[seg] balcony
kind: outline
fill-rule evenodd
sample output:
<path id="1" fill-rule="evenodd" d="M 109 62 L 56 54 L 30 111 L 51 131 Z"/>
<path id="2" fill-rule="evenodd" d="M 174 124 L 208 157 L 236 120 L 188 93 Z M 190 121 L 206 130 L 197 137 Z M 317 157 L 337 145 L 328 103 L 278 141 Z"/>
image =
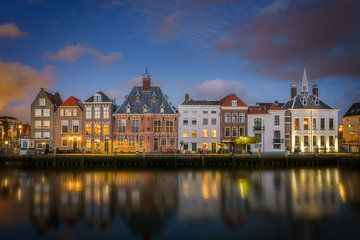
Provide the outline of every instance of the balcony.
<path id="1" fill-rule="evenodd" d="M 253 129 L 253 131 L 265 131 L 265 126 L 254 126 Z"/>
<path id="2" fill-rule="evenodd" d="M 277 144 L 284 143 L 284 139 L 282 138 L 274 138 L 273 141 L 274 144 Z"/>

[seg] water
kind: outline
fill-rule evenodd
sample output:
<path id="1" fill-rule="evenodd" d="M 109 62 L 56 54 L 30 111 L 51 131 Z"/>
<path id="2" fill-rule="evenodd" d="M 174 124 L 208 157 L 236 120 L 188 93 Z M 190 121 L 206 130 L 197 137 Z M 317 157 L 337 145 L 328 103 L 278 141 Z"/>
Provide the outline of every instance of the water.
<path id="1" fill-rule="evenodd" d="M 32 239 L 36 238 L 49 239 L 191 239 L 237 239 L 244 238 L 281 239 L 360 239 L 360 172 L 332 168 L 310 169 L 301 169 L 271 170 L 249 170 L 229 171 L 225 170 L 203 171 L 184 170 L 174 171 L 159 171 L 155 170 L 143 171 L 30 171 L 4 169 L 0 171 L 0 239 Z"/>

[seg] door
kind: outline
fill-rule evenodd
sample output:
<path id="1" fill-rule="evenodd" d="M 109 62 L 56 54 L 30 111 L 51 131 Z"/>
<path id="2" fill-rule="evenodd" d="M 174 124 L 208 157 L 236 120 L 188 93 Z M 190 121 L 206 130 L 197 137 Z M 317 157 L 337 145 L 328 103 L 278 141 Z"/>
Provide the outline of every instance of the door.
<path id="1" fill-rule="evenodd" d="M 74 151 L 78 150 L 78 145 L 77 138 L 73 138 L 73 150 L 76 150 Z"/>
<path id="2" fill-rule="evenodd" d="M 212 153 L 216 153 L 216 143 L 214 142 L 212 143 L 211 144 Z"/>
<path id="3" fill-rule="evenodd" d="M 159 139 L 158 138 L 154 138 L 154 146 L 153 147 L 154 151 L 158 151 L 159 149 Z"/>
<path id="4" fill-rule="evenodd" d="M 107 154 L 109 151 L 109 144 L 108 139 L 105 139 L 104 144 L 104 150 Z"/>

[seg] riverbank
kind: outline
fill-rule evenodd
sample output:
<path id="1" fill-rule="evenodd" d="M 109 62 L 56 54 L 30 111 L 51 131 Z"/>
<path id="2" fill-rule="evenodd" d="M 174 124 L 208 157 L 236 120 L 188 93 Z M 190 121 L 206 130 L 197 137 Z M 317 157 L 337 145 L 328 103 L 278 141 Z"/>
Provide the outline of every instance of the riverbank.
<path id="1" fill-rule="evenodd" d="M 40 167 L 51 168 L 85 168 L 104 167 L 119 168 L 123 167 L 130 168 L 195 168 L 230 167 L 234 168 L 249 167 L 281 167 L 312 166 L 339 166 L 360 167 L 360 156 L 352 154 L 323 154 L 316 156 L 312 154 L 289 155 L 289 156 L 270 154 L 260 156 L 255 155 L 233 154 L 211 154 L 207 155 L 191 154 L 182 155 L 176 154 L 153 154 L 145 155 L 141 154 L 97 155 L 68 154 L 46 155 L 36 155 L 23 157 L 21 156 L 0 156 L 0 163 L 1 167 L 14 166 L 34 168 Z"/>

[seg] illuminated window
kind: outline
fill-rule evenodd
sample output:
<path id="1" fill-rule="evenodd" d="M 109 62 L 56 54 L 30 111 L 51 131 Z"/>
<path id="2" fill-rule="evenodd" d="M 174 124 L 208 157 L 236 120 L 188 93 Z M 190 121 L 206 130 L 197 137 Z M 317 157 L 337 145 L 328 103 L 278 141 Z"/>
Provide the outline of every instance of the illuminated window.
<path id="1" fill-rule="evenodd" d="M 91 149 L 91 141 L 92 140 L 88 139 L 86 141 L 86 147 L 87 149 Z"/>
<path id="2" fill-rule="evenodd" d="M 109 134 L 109 124 L 104 124 L 103 127 L 103 135 L 108 136 Z"/>
<path id="3" fill-rule="evenodd" d="M 211 130 L 211 137 L 216 138 L 217 136 L 217 131 L 215 130 Z"/>
<path id="4" fill-rule="evenodd" d="M 68 147 L 68 139 L 66 138 L 61 138 L 62 146 L 63 147 Z"/>
<path id="5" fill-rule="evenodd" d="M 91 128 L 91 124 L 86 124 L 85 127 L 85 131 L 86 129 L 85 134 L 87 135 L 91 135 L 92 129 Z"/>
<path id="6" fill-rule="evenodd" d="M 208 130 L 204 129 L 202 132 L 202 136 L 205 138 L 209 137 L 208 136 Z"/>
<path id="7" fill-rule="evenodd" d="M 95 135 L 99 136 L 101 133 L 100 124 L 94 124 L 94 135 Z"/>
<path id="8" fill-rule="evenodd" d="M 72 132 L 75 133 L 79 133 L 79 120 L 73 120 L 72 123 Z"/>
<path id="9" fill-rule="evenodd" d="M 42 127 L 42 121 L 40 120 L 35 120 L 35 129 L 41 129 Z"/>
<path id="10" fill-rule="evenodd" d="M 161 120 L 154 120 L 154 132 L 157 133 L 161 132 Z"/>
<path id="11" fill-rule="evenodd" d="M 109 108 L 110 107 L 104 107 L 103 110 L 103 118 L 108 119 L 110 115 Z"/>
<path id="12" fill-rule="evenodd" d="M 192 133 L 192 138 L 197 138 L 197 130 L 192 130 L 191 135 Z"/>
<path id="13" fill-rule="evenodd" d="M 65 109 L 65 116 L 71 116 L 72 114 L 72 110 L 70 109 Z"/>
<path id="14" fill-rule="evenodd" d="M 303 125 L 304 130 L 308 130 L 309 128 L 309 119 L 308 118 L 304 118 Z"/>
<path id="15" fill-rule="evenodd" d="M 171 133 L 174 131 L 174 124 L 173 120 L 166 120 L 166 132 Z"/>
<path id="16" fill-rule="evenodd" d="M 187 138 L 188 136 L 188 130 L 183 130 L 182 136 L 183 138 Z"/>
<path id="17" fill-rule="evenodd" d="M 300 130 L 300 119 L 299 118 L 295 118 L 294 121 L 294 126 L 295 130 Z"/>
<path id="18" fill-rule="evenodd" d="M 46 129 L 50 129 L 50 121 L 48 120 L 44 120 L 43 123 L 43 128 Z"/>

